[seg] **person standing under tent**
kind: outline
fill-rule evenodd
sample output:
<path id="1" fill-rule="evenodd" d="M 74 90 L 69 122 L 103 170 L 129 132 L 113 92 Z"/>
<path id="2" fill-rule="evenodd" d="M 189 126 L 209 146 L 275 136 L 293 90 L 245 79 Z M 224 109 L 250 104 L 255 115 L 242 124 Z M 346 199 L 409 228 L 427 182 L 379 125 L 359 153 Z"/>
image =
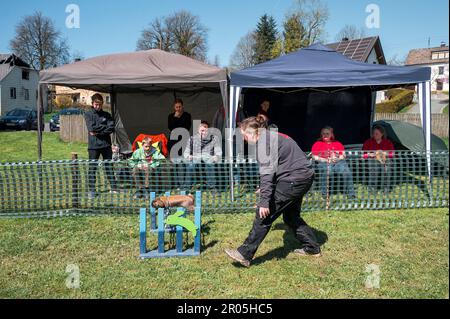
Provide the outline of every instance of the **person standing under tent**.
<path id="1" fill-rule="evenodd" d="M 171 134 L 173 130 L 179 128 L 183 128 L 190 131 L 192 125 L 192 121 L 191 114 L 185 111 L 184 110 L 184 104 L 182 99 L 178 98 L 174 100 L 173 107 L 174 112 L 168 115 L 168 128 Z M 172 147 L 182 139 L 172 140 L 169 134 L 168 149 L 169 153 L 169 157 L 175 164 L 174 175 L 177 175 L 171 177 L 172 185 L 170 186 L 180 188 L 184 180 L 185 170 L 184 165 L 180 162 L 175 159 L 177 157 L 181 159 L 183 155 L 180 150 L 177 154 L 171 154 Z"/>
<path id="2" fill-rule="evenodd" d="M 117 193 L 115 176 L 114 175 L 112 162 L 107 162 L 112 159 L 111 139 L 110 135 L 115 131 L 115 123 L 110 113 L 102 110 L 103 104 L 103 96 L 97 93 L 92 96 L 92 106 L 91 110 L 85 113 L 85 120 L 88 132 L 88 154 L 90 160 L 98 160 L 101 154 L 103 160 L 106 160 L 105 166 L 106 176 L 110 185 L 110 193 Z M 89 164 L 88 177 L 88 198 L 93 199 L 96 195 L 96 190 L 95 186 L 96 182 L 96 174 L 98 166 L 98 162 L 93 162 Z"/>
<path id="3" fill-rule="evenodd" d="M 302 200 L 304 195 L 309 191 L 314 179 L 314 172 L 309 161 L 304 153 L 293 139 L 286 135 L 266 129 L 265 120 L 261 117 L 251 117 L 240 123 L 240 129 L 244 138 L 247 143 L 256 145 L 258 151 L 258 160 L 260 171 L 260 196 L 252 229 L 243 244 L 238 249 L 225 249 L 225 253 L 232 259 L 248 268 L 258 248 L 268 233 L 274 221 L 282 214 L 284 221 L 294 232 L 301 245 L 300 249 L 295 249 L 294 253 L 303 256 L 321 256 L 320 246 L 314 232 L 300 216 Z M 259 154 L 267 154 L 268 149 L 269 155 L 262 158 Z"/>
<path id="4" fill-rule="evenodd" d="M 175 99 L 173 106 L 174 112 L 168 115 L 168 128 L 170 132 L 171 132 L 177 128 L 184 128 L 189 131 L 192 125 L 192 121 L 191 114 L 185 111 L 184 110 L 184 105 L 183 100 L 178 98 L 179 99 Z M 169 140 L 169 151 L 178 140 Z"/>

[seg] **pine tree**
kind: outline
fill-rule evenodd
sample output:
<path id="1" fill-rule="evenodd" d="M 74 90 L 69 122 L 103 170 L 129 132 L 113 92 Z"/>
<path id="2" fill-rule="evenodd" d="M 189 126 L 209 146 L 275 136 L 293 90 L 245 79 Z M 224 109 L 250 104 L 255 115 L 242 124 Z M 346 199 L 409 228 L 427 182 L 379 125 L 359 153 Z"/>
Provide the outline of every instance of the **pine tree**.
<path id="1" fill-rule="evenodd" d="M 258 23 L 257 28 L 255 33 L 256 37 L 255 50 L 255 59 L 256 64 L 268 61 L 272 58 L 273 49 L 277 39 L 277 28 L 275 19 L 271 16 L 264 14 L 260 19 Z"/>
<path id="2" fill-rule="evenodd" d="M 306 46 L 304 36 L 305 38 L 305 29 L 301 21 L 301 18 L 299 14 L 295 13 L 286 18 L 284 25 L 283 38 L 284 36 L 284 53 L 289 54 L 287 53 L 293 52 L 301 48 Z"/>
<path id="3" fill-rule="evenodd" d="M 284 45 L 282 37 L 278 38 L 277 39 L 273 46 L 271 56 L 272 59 L 276 58 L 284 54 Z"/>

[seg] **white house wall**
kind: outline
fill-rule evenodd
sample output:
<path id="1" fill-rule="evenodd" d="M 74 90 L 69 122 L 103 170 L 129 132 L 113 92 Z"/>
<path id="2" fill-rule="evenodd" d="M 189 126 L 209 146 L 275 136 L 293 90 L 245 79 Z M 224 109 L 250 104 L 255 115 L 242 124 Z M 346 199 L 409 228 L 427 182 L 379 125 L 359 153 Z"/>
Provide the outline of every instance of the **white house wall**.
<path id="1" fill-rule="evenodd" d="M 1 81 L 0 104 L 0 114 L 3 115 L 13 108 L 20 108 L 37 109 L 37 93 L 39 78 L 38 72 L 31 69 L 27 69 L 29 72 L 29 80 L 22 79 L 22 67 L 14 66 L 7 76 Z M 10 94 L 10 87 L 16 87 L 16 99 L 11 99 Z M 29 90 L 29 100 L 25 100 L 24 88 Z"/>
<path id="2" fill-rule="evenodd" d="M 374 49 L 372 49 L 367 59 L 366 63 L 373 64 L 379 64 L 378 58 L 377 57 L 376 50 Z"/>
<path id="3" fill-rule="evenodd" d="M 449 64 L 445 64 L 441 63 L 443 64 L 439 64 L 427 65 L 427 66 L 431 67 L 431 90 L 436 92 L 437 88 L 437 80 L 443 80 L 443 91 L 448 91 L 449 89 Z M 443 75 L 439 75 L 439 67 L 444 67 L 444 73 Z"/>

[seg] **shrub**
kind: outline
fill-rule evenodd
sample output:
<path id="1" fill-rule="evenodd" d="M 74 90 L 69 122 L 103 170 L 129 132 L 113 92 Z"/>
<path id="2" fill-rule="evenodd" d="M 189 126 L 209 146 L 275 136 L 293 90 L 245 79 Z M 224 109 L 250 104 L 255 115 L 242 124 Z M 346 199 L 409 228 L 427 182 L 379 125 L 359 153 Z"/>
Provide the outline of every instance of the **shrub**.
<path id="1" fill-rule="evenodd" d="M 414 94 L 415 93 L 413 90 L 397 89 L 393 89 L 386 92 L 386 96 L 391 97 L 390 99 L 384 102 L 380 103 L 376 105 L 376 112 L 381 113 L 396 113 L 405 107 L 411 104 L 413 100 Z"/>
<path id="2" fill-rule="evenodd" d="M 54 105 L 59 108 L 71 107 L 73 104 L 73 102 L 70 96 L 66 95 L 58 95 L 54 100 Z"/>

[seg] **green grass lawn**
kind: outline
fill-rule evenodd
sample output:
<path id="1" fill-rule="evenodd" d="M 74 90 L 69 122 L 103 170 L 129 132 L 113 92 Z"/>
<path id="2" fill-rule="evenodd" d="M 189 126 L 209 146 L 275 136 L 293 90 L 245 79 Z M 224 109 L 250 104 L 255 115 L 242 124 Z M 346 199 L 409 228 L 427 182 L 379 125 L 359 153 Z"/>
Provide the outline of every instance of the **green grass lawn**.
<path id="1" fill-rule="evenodd" d="M 0 298 L 371 298 L 449 298 L 449 222 L 447 209 L 422 209 L 417 210 L 307 213 L 304 217 L 310 225 L 317 229 L 324 254 L 322 258 L 298 257 L 290 253 L 296 246 L 296 240 L 280 221 L 274 226 L 257 253 L 252 267 L 248 269 L 232 263 L 223 252 L 224 248 L 235 247 L 242 242 L 250 229 L 253 214 L 227 215 L 207 215 L 202 219 L 205 230 L 203 251 L 199 257 L 139 260 L 138 216 L 92 217 L 80 217 L 53 219 L 0 220 Z M 365 288 L 366 268 L 369 264 L 376 264 L 381 272 L 379 289 Z M 79 289 L 66 288 L 66 268 L 70 263 L 79 266 L 81 284 Z M 156 244 L 154 235 L 149 238 L 151 248 Z"/>
<path id="2" fill-rule="evenodd" d="M 52 117 L 58 113 L 59 112 L 52 112 L 50 113 L 45 113 L 44 116 L 44 121 L 45 123 L 49 122 Z"/>
<path id="3" fill-rule="evenodd" d="M 228 247 L 235 247 L 244 240 L 250 229 L 253 213 L 231 214 L 203 214 L 204 243 L 200 257 L 147 260 L 139 260 L 139 224 L 138 215 L 86 217 L 72 217 L 49 219 L 0 219 L 0 298 L 387 298 L 449 298 L 449 228 L 448 208 L 434 209 L 305 213 L 303 218 L 317 230 L 324 254 L 322 258 L 302 258 L 289 253 L 296 247 L 296 240 L 280 221 L 272 229 L 257 254 L 252 267 L 248 269 L 232 264 L 222 250 Z M 36 132 L 0 132 L 1 162 L 37 160 Z M 82 159 L 87 157 L 86 145 L 79 143 L 68 144 L 60 141 L 57 133 L 44 133 L 44 159 L 69 159 L 72 151 L 77 151 Z M 381 272 L 380 289 L 365 288 L 366 266 L 376 264 Z M 66 288 L 66 267 L 71 264 L 78 265 L 80 272 L 81 285 L 79 289 Z M 155 248 L 156 239 L 153 234 L 149 239 L 150 247 Z"/>
<path id="4" fill-rule="evenodd" d="M 37 161 L 38 157 L 37 148 L 37 131 L 22 131 L 18 132 L 14 131 L 0 131 L 0 147 L 1 153 L 0 158 L 0 162 Z M 61 141 L 59 137 L 59 132 L 44 132 L 42 148 L 43 160 L 58 160 L 71 159 L 71 152 L 77 152 L 80 158 L 88 158 L 87 151 L 87 144 L 83 143 L 66 143 Z"/>
<path id="5" fill-rule="evenodd" d="M 449 114 L 449 105 L 445 106 L 443 110 L 443 114 Z"/>

